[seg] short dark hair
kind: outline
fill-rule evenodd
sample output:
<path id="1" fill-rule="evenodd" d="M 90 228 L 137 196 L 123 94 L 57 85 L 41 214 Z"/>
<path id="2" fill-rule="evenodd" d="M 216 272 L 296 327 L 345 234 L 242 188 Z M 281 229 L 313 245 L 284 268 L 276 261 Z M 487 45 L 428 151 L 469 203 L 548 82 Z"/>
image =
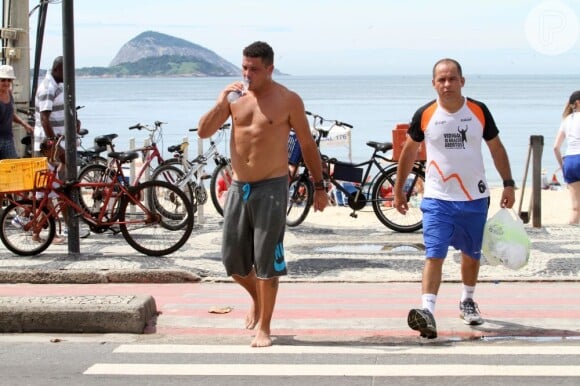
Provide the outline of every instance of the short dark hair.
<path id="1" fill-rule="evenodd" d="M 268 66 L 274 64 L 274 52 L 272 48 L 267 42 L 257 41 L 244 48 L 243 52 L 243 56 L 253 58 L 261 58 L 264 64 Z"/>
<path id="2" fill-rule="evenodd" d="M 432 73 L 433 78 L 435 78 L 435 74 L 436 68 L 439 64 L 444 63 L 451 63 L 455 65 L 458 71 L 459 76 L 463 78 L 462 72 L 462 68 L 460 64 L 457 60 L 449 58 L 444 58 L 439 60 L 435 63 L 433 67 Z"/>
<path id="3" fill-rule="evenodd" d="M 52 70 L 54 70 L 58 67 L 63 65 L 63 56 L 58 56 L 53 60 Z"/>

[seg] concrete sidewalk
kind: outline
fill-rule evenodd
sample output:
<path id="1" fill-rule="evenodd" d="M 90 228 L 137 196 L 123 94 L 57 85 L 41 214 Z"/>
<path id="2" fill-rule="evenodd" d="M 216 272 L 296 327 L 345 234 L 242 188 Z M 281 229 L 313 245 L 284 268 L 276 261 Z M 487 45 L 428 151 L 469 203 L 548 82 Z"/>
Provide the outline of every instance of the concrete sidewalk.
<path id="1" fill-rule="evenodd" d="M 234 330 L 237 337 L 239 328 L 223 327 L 213 328 L 212 322 L 232 317 L 213 318 L 204 325 L 195 327 L 199 314 L 184 319 L 168 318 L 161 288 L 172 288 L 168 292 L 175 291 L 169 298 L 180 297 L 185 288 L 216 288 L 208 285 L 231 281 L 225 275 L 221 261 L 221 216 L 206 216 L 204 224 L 198 224 L 186 246 L 170 256 L 159 258 L 141 255 L 128 246 L 120 234 L 102 233 L 81 240 L 81 255 L 68 254 L 66 245 L 53 245 L 42 255 L 30 257 L 15 256 L 0 246 L 0 283 L 32 283 L 0 286 L 0 331 L 111 332 L 142 333 L 161 304 L 162 316 L 156 330 L 179 334 L 184 330 L 226 333 Z M 285 244 L 289 275 L 282 279 L 281 288 L 309 288 L 313 295 L 329 290 L 329 286 L 355 288 L 361 301 L 372 300 L 366 315 L 371 319 L 376 319 L 371 312 L 390 306 L 371 296 L 373 291 L 405 285 L 407 293 L 413 293 L 411 299 L 402 299 L 387 293 L 386 298 L 404 306 L 396 311 L 396 317 L 379 321 L 381 325 L 369 325 L 369 333 L 374 334 L 378 331 L 398 331 L 402 337 L 410 334 L 405 323 L 407 308 L 418 306 L 424 252 L 421 233 L 403 234 L 390 231 L 372 218 L 372 213 L 361 213 L 359 219 L 349 219 L 345 210 L 346 221 L 330 226 L 308 221 L 296 228 L 288 228 Z M 517 271 L 483 263 L 480 272 L 480 282 L 491 287 L 512 283 L 517 286 L 499 295 L 499 299 L 513 299 L 519 305 L 522 295 L 533 300 L 532 292 L 546 287 L 548 281 L 555 285 L 557 295 L 543 306 L 535 303 L 526 304 L 531 309 L 546 310 L 562 297 L 575 293 L 580 269 L 580 227 L 566 226 L 551 226 L 538 229 L 528 228 L 532 244 L 531 259 L 527 266 Z M 547 313 L 526 316 L 526 323 L 518 328 L 518 322 L 503 311 L 500 316 L 509 318 L 508 325 L 526 334 L 534 331 L 577 335 L 579 315 L 574 313 L 552 321 Z M 466 330 L 457 318 L 457 291 L 448 310 L 451 322 L 442 324 L 445 334 L 462 338 L 480 336 L 472 329 Z M 460 278 L 459 254 L 450 251 L 444 267 L 444 286 L 456 285 Z M 316 331 L 318 326 L 333 322 L 344 311 L 339 305 L 334 313 L 320 314 L 304 312 L 302 319 L 314 319 L 313 323 L 304 325 L 302 329 Z M 120 294 L 116 290 L 118 283 L 178 283 L 201 282 L 182 287 L 178 284 L 148 285 L 126 284 Z M 348 326 L 356 326 L 359 319 L 365 317 L 354 312 L 352 319 L 343 321 L 344 331 L 334 331 L 339 335 L 345 334 Z M 321 308 L 340 303 L 343 296 L 337 293 L 326 299 Z M 194 290 L 192 308 L 204 304 L 199 294 Z M 561 309 L 580 304 L 579 299 L 570 299 L 570 303 L 561 303 Z M 32 284 L 75 283 L 71 286 L 33 285 Z M 67 290 L 52 297 L 53 287 Z M 179 326 L 164 325 L 165 320 L 174 320 Z M 277 327 L 293 334 L 291 325 Z M 242 296 L 242 290 L 230 284 L 222 284 L 234 289 Z M 243 319 L 235 307 L 236 319 Z M 293 319 L 285 315 L 279 322 Z M 500 331 L 512 331 L 505 326 Z M 495 304 L 495 299 L 486 303 Z"/>
<path id="2" fill-rule="evenodd" d="M 53 245 L 41 255 L 29 257 L 13 255 L 0 244 L 0 282 L 61 283 L 134 282 L 227 281 L 221 261 L 221 216 L 207 215 L 203 224 L 197 224 L 188 243 L 174 254 L 164 257 L 151 257 L 140 254 L 131 248 L 119 233 L 92 234 L 81 242 L 79 255 L 68 254 L 68 245 Z M 325 216 L 319 213 L 311 214 L 305 223 L 295 228 L 287 228 L 285 249 L 289 272 L 284 281 L 311 282 L 397 282 L 420 281 L 424 256 L 421 232 L 406 234 L 391 231 L 378 222 L 372 212 L 361 212 L 358 219 L 349 218 L 347 209 L 341 208 L 344 212 L 344 221 L 331 226 L 316 224 L 316 216 Z M 578 281 L 580 277 L 580 227 L 568 226 L 550 226 L 541 228 L 527 228 L 532 244 L 531 259 L 527 266 L 517 272 L 498 266 L 492 267 L 483 260 L 480 275 L 480 281 Z M 444 267 L 444 281 L 455 281 L 459 279 L 459 255 L 451 250 Z"/>

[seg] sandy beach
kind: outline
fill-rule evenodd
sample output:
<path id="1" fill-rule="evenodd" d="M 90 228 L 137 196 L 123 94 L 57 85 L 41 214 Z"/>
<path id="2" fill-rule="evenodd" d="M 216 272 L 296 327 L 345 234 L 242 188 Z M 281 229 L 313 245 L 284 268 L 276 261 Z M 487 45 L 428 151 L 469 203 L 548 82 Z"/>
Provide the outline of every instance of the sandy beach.
<path id="1" fill-rule="evenodd" d="M 327 207 L 324 212 L 310 212 L 304 222 L 321 226 L 338 227 L 372 227 L 383 226 L 376 217 L 370 206 L 357 213 L 358 217 L 354 218 L 349 215 L 353 211 L 347 207 L 337 206 Z M 541 212 L 542 226 L 561 225 L 567 225 L 568 218 L 571 208 L 569 193 L 564 185 L 561 190 L 541 190 Z M 491 193 L 491 203 L 489 212 L 489 216 L 495 214 L 499 208 L 499 202 L 503 188 L 492 188 Z M 528 211 L 531 193 L 531 187 L 526 187 L 522 205 L 522 211 Z M 521 199 L 521 189 L 516 189 L 516 202 L 513 209 L 517 212 Z M 531 227 L 531 222 L 525 225 Z"/>

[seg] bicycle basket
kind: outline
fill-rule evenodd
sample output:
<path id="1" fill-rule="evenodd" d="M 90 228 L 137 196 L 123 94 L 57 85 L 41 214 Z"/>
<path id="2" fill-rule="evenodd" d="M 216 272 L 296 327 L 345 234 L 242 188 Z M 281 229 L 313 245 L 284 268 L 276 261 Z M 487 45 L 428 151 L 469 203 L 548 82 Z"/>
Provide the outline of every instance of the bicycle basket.
<path id="1" fill-rule="evenodd" d="M 358 183 L 362 182 L 363 169 L 358 167 L 353 164 L 337 161 L 331 164 L 331 167 L 333 167 L 333 175 L 334 179 L 343 181 L 347 181 L 351 182 Z"/>
<path id="2" fill-rule="evenodd" d="M 0 160 L 0 192 L 4 193 L 11 192 L 31 190 L 35 189 L 36 181 L 36 174 L 47 169 L 48 168 L 47 159 L 46 157 L 40 157 L 38 158 L 8 159 L 4 160 Z"/>

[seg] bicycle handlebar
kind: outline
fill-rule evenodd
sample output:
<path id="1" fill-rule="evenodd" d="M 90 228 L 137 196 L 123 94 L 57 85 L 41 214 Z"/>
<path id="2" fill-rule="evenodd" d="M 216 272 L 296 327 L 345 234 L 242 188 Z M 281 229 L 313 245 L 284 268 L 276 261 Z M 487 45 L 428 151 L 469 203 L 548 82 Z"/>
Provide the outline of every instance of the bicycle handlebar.
<path id="1" fill-rule="evenodd" d="M 352 129 L 353 127 L 352 125 L 347 123 L 336 120 L 328 120 L 317 114 L 314 114 L 309 111 L 305 111 L 306 115 L 312 116 L 314 121 L 314 129 L 318 129 L 316 126 L 316 122 L 318 119 L 319 123 L 320 124 L 324 124 L 322 123 L 327 122 L 332 123 L 333 126 L 339 126 L 346 127 Z"/>
<path id="2" fill-rule="evenodd" d="M 218 130 L 225 130 L 230 128 L 231 126 L 231 124 L 229 123 L 225 123 L 225 124 L 221 126 Z M 189 130 L 190 132 L 194 132 L 198 131 L 198 130 L 197 126 L 196 128 L 190 128 Z"/>
<path id="3" fill-rule="evenodd" d="M 155 128 L 153 129 L 152 130 L 149 126 L 138 123 L 129 127 L 128 129 L 130 130 L 137 129 L 139 130 L 144 129 L 151 131 L 156 131 L 154 130 L 161 129 L 162 124 L 167 124 L 167 122 L 155 121 L 154 124 Z"/>

